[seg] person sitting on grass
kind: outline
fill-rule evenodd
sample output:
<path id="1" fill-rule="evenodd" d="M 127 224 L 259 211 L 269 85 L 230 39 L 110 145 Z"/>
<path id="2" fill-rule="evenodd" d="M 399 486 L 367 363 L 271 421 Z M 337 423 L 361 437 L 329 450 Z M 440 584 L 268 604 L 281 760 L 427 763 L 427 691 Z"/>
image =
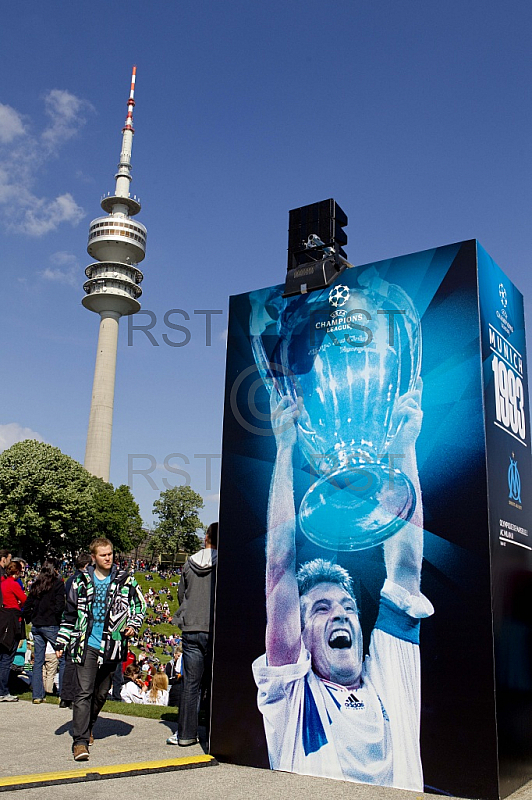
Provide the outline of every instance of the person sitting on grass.
<path id="1" fill-rule="evenodd" d="M 140 673 L 138 667 L 134 664 L 130 664 L 126 669 L 124 673 L 124 684 L 121 690 L 121 697 L 123 702 L 128 703 L 136 703 L 141 704 L 145 702 L 144 698 L 146 690 L 146 687 L 140 677 Z"/>
<path id="2" fill-rule="evenodd" d="M 166 673 L 156 672 L 153 676 L 151 686 L 151 688 L 145 693 L 143 702 L 146 704 L 163 705 L 168 705 L 169 694 L 168 689 L 168 679 Z"/>

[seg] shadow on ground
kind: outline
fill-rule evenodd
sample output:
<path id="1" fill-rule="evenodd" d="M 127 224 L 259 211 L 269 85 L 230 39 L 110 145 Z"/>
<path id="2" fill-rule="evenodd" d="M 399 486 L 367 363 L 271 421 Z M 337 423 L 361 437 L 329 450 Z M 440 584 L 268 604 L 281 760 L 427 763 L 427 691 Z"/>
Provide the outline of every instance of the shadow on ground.
<path id="1" fill-rule="evenodd" d="M 135 725 L 120 720 L 105 718 L 100 717 L 95 725 L 94 734 L 95 740 L 104 739 L 114 736 L 121 737 L 129 736 Z M 72 736 L 72 720 L 69 720 L 55 730 L 55 735 L 59 736 L 68 733 Z"/>

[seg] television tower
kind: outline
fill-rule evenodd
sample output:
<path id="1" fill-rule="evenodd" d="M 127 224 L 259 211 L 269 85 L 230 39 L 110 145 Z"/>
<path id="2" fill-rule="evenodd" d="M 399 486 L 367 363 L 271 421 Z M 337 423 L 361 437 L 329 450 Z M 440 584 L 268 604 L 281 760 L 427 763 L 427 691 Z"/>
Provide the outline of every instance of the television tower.
<path id="1" fill-rule="evenodd" d="M 140 306 L 142 273 L 137 266 L 145 257 L 147 231 L 144 225 L 132 219 L 141 209 L 139 198 L 130 195 L 132 142 L 134 133 L 133 122 L 134 93 L 137 67 L 133 67 L 130 95 L 127 104 L 127 116 L 122 132 L 122 144 L 114 194 L 109 193 L 101 199 L 101 207 L 108 215 L 94 219 L 90 224 L 87 251 L 96 261 L 84 270 L 88 279 L 84 284 L 86 295 L 81 302 L 86 308 L 101 315 L 84 467 L 91 473 L 109 481 L 118 330 L 120 316 L 138 313 Z"/>

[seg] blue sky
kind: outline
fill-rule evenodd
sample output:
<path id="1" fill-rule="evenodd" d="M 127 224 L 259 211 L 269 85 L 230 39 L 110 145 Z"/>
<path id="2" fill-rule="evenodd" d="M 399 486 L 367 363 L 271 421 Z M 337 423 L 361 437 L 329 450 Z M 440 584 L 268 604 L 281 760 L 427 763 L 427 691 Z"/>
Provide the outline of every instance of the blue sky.
<path id="1" fill-rule="evenodd" d="M 111 478 L 114 485 L 130 482 L 146 523 L 160 491 L 185 479 L 163 467 L 165 462 L 190 474 L 191 484 L 206 500 L 202 518 L 207 524 L 217 517 L 228 296 L 283 281 L 286 265 L 288 209 L 333 196 L 349 216 L 347 256 L 355 265 L 476 237 L 525 295 L 528 327 L 532 333 L 531 224 L 531 7 L 529 2 L 449 1 L 271 0 L 267 3 L 198 1 L 194 3 L 97 2 L 86 4 L 59 1 L 4 7 L 0 59 L 4 79 L 0 93 L 0 227 L 3 294 L 0 411 L 0 447 L 36 435 L 83 462 L 99 319 L 81 306 L 89 220 L 100 215 L 99 197 L 113 188 L 132 65 L 137 64 L 132 190 L 144 204 L 138 218 L 149 230 L 142 305 L 156 316 L 155 347 L 142 332 L 134 331 L 128 346 L 128 322 L 121 320 L 117 376 Z M 164 314 L 172 309 L 182 309 L 169 320 L 189 327 L 190 343 L 174 348 L 162 340 L 183 341 L 183 334 L 164 325 Z M 206 316 L 196 310 L 213 310 L 211 344 L 206 344 Z M 150 478 L 130 472 L 156 464 Z M 148 315 L 137 315 L 133 324 L 147 323 Z"/>

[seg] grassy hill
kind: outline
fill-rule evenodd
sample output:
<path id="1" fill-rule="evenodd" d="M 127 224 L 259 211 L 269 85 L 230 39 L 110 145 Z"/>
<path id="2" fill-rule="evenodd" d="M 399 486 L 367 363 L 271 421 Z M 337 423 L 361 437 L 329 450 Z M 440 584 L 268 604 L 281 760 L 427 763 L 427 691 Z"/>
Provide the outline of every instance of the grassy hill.
<path id="1" fill-rule="evenodd" d="M 170 589 L 172 600 L 168 600 L 171 615 L 175 614 L 179 606 L 177 598 L 177 586 L 170 586 L 171 583 L 179 580 L 179 576 L 172 576 L 167 579 L 163 579 L 158 573 L 152 572 L 148 573 L 142 572 L 136 572 L 135 577 L 145 595 L 151 587 L 156 596 L 160 597 L 161 602 L 167 601 L 167 595 L 157 595 L 158 591 L 163 587 Z M 141 629 L 141 635 L 147 626 L 151 628 L 152 632 L 161 634 L 167 636 L 182 632 L 177 626 L 167 623 L 156 625 L 151 624 L 145 621 Z M 155 656 L 164 664 L 171 658 L 167 655 L 163 655 L 162 648 L 155 647 Z M 132 650 L 137 656 L 140 651 L 140 647 L 131 647 Z M 151 616 L 155 616 L 155 612 L 147 608 L 147 617 Z M 153 580 L 147 580 L 146 575 L 153 576 Z"/>

